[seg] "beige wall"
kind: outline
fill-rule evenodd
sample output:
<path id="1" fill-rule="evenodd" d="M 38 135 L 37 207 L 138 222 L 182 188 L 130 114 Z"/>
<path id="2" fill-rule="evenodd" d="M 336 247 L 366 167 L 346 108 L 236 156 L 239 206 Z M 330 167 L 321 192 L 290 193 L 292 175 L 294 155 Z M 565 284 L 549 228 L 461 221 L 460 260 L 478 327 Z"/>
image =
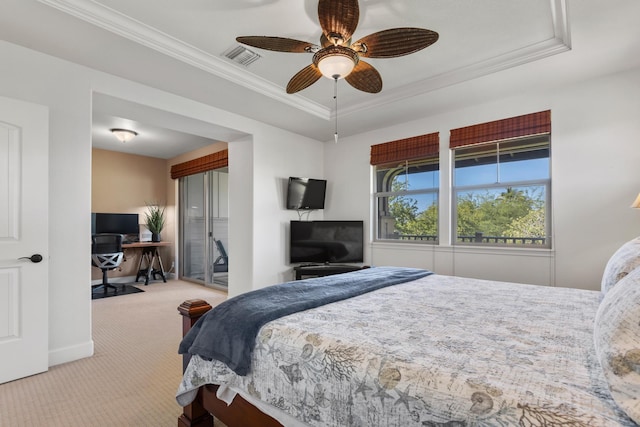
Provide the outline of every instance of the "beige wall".
<path id="1" fill-rule="evenodd" d="M 92 201 L 91 212 L 120 213 L 138 213 L 140 223 L 144 223 L 144 214 L 147 203 L 167 204 L 167 161 L 163 159 L 128 154 L 98 149 L 92 149 Z M 121 269 L 109 272 L 109 277 L 135 276 L 140 256 L 140 250 L 125 250 L 126 261 L 121 264 Z M 163 262 L 167 271 L 170 267 L 173 252 L 172 248 L 161 248 Z M 173 229 L 168 227 L 161 234 L 163 241 L 174 241 Z M 92 268 L 92 280 L 101 279 L 101 270 L 97 268 Z"/>
<path id="2" fill-rule="evenodd" d="M 147 203 L 158 202 L 162 204 L 166 203 L 167 195 L 166 165 L 167 161 L 163 159 L 128 154 L 98 149 L 92 149 L 92 212 L 144 213 Z"/>

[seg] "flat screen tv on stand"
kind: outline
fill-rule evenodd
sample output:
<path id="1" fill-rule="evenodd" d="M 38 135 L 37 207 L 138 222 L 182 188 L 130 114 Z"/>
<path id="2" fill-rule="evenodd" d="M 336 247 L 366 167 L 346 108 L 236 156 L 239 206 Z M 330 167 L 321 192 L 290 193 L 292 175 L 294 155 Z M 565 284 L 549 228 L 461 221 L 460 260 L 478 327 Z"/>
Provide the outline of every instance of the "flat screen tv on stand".
<path id="1" fill-rule="evenodd" d="M 364 226 L 363 221 L 318 220 L 314 221 L 290 221 L 290 264 L 310 265 L 344 263 L 362 263 L 364 259 L 363 243 L 364 235 Z"/>

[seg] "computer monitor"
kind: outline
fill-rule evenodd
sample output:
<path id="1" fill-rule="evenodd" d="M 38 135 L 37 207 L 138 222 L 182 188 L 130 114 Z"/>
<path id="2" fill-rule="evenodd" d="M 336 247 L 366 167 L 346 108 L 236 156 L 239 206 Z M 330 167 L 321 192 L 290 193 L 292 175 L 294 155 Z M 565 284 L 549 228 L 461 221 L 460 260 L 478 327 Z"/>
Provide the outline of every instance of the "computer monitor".
<path id="1" fill-rule="evenodd" d="M 109 233 L 114 233 L 128 235 L 139 234 L 139 214 L 123 213 L 92 213 L 92 234 Z"/>

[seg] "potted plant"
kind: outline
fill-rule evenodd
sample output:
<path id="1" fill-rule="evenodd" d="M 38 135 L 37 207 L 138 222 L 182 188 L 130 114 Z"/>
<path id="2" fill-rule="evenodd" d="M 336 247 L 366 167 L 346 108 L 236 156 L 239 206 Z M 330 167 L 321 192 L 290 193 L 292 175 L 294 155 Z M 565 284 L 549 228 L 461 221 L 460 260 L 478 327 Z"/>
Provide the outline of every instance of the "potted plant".
<path id="1" fill-rule="evenodd" d="M 152 242 L 160 242 L 160 234 L 164 226 L 165 222 L 165 207 L 161 206 L 157 204 L 147 204 L 147 212 L 145 212 L 145 224 L 147 228 L 152 234 Z"/>

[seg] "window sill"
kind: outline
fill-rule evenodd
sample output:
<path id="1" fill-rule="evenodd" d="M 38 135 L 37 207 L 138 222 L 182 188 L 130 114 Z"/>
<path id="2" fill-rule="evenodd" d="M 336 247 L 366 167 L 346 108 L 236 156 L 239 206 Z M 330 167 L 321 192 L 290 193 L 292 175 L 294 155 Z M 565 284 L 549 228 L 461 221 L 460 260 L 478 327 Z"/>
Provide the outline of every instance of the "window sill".
<path id="1" fill-rule="evenodd" d="M 556 253 L 552 248 L 516 247 L 494 246 L 460 245 L 449 245 L 435 244 L 432 242 L 405 242 L 373 241 L 371 244 L 372 249 L 380 248 L 381 249 L 392 249 L 406 251 L 419 251 L 445 253 L 504 255 L 551 257 Z"/>

